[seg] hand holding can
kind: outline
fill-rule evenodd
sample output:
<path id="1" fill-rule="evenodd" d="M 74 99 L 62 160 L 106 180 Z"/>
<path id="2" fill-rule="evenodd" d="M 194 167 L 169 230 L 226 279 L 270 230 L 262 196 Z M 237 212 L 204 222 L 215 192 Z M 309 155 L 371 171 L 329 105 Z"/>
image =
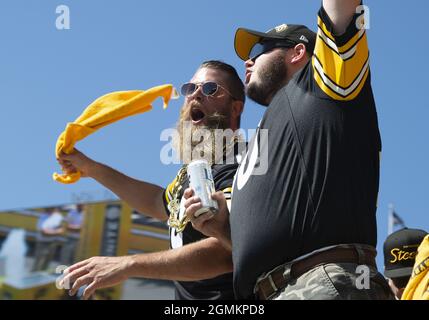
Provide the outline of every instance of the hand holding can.
<path id="1" fill-rule="evenodd" d="M 202 206 L 200 209 L 195 212 L 194 216 L 197 217 L 203 214 L 208 212 L 217 213 L 218 209 L 218 205 L 216 200 L 212 199 L 212 195 L 215 191 L 214 182 L 212 174 L 211 168 L 206 160 L 195 160 L 188 165 L 187 170 L 190 186 L 194 191 L 194 195 L 200 198 Z"/>

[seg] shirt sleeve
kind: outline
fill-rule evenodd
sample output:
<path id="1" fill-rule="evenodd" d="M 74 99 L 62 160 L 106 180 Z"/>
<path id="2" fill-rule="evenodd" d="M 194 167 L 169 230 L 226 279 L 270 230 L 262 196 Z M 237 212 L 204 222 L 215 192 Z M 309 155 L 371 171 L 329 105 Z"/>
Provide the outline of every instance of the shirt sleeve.
<path id="1" fill-rule="evenodd" d="M 363 25 L 363 13 L 359 14 L 355 14 L 345 33 L 340 36 L 336 36 L 333 30 L 332 22 L 323 7 L 319 10 L 318 19 L 318 30 L 316 43 L 312 60 L 314 79 L 319 87 L 329 96 L 336 100 L 348 101 L 352 100 L 358 96 L 368 79 L 369 69 L 369 53 L 365 28 Z"/>
<path id="2" fill-rule="evenodd" d="M 70 211 L 65 219 L 65 220 L 68 224 L 77 225 L 81 225 L 82 221 L 82 213 L 76 210 L 71 210 L 73 211 Z"/>
<path id="3" fill-rule="evenodd" d="M 168 217 L 170 214 L 170 212 L 168 206 L 173 197 L 172 192 L 173 186 L 175 185 L 177 177 L 164 189 L 164 190 L 162 194 L 163 201 L 165 209 L 165 211 Z"/>
<path id="4" fill-rule="evenodd" d="M 36 228 L 38 231 L 42 230 L 42 226 L 46 220 L 48 216 L 46 215 L 48 214 L 41 214 L 37 222 L 37 224 Z"/>

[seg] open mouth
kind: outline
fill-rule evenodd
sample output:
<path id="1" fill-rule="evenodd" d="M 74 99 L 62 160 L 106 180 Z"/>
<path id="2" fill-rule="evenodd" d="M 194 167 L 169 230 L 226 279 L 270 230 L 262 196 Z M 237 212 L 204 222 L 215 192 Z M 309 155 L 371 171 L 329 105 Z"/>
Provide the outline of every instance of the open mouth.
<path id="1" fill-rule="evenodd" d="M 194 123 L 198 123 L 204 119 L 205 115 L 205 113 L 199 109 L 197 108 L 193 108 L 191 111 L 191 118 Z"/>

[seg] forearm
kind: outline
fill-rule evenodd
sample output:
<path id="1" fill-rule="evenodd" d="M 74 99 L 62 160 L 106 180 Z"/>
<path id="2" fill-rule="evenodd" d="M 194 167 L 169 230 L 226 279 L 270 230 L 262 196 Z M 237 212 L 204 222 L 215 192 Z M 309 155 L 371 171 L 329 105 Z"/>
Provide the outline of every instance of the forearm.
<path id="1" fill-rule="evenodd" d="M 334 30 L 336 35 L 340 35 L 345 32 L 353 17 L 356 12 L 356 8 L 361 4 L 361 0 L 323 0 L 323 7 L 333 24 Z"/>
<path id="2" fill-rule="evenodd" d="M 192 243 L 176 249 L 148 254 L 141 254 L 132 256 L 130 266 L 128 269 L 128 277 L 140 277 L 158 279 L 184 281 L 193 281 L 212 278 L 232 271 L 232 261 L 231 252 L 227 250 L 214 238 L 208 238 L 198 242 Z"/>
<path id="3" fill-rule="evenodd" d="M 44 229 L 43 228 L 42 233 L 45 235 L 49 236 L 60 235 L 64 233 L 64 229 L 62 228 L 58 229 L 54 229 L 56 230 L 48 229 Z"/>
<path id="4" fill-rule="evenodd" d="M 140 212 L 147 214 L 159 220 L 166 220 L 167 216 L 165 210 L 162 199 L 163 189 L 159 186 L 142 181 L 134 179 L 121 173 L 114 169 L 100 163 L 94 163 L 94 164 L 90 172 L 90 176 L 107 188 L 113 192 L 120 198 L 129 204 L 133 208 Z"/>
<path id="5" fill-rule="evenodd" d="M 224 248 L 229 251 L 232 252 L 232 246 L 231 235 L 230 226 L 229 222 L 224 225 L 224 227 L 221 233 L 217 233 L 215 237 Z"/>
<path id="6" fill-rule="evenodd" d="M 78 231 L 82 228 L 81 227 L 80 225 L 69 225 L 68 224 L 67 229 L 74 231 Z"/>

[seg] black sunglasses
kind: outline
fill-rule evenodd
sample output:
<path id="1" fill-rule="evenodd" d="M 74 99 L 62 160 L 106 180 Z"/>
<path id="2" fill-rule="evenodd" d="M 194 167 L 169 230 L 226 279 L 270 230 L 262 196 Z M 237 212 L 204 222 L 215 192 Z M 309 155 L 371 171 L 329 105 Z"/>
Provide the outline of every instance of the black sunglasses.
<path id="1" fill-rule="evenodd" d="M 234 97 L 227 89 L 215 82 L 209 81 L 208 82 L 200 83 L 186 83 L 182 85 L 181 89 L 181 93 L 183 96 L 187 96 L 191 95 L 198 90 L 199 87 L 201 87 L 201 92 L 206 96 L 213 96 L 218 92 L 219 88 L 221 88 L 227 92 L 230 96 L 234 98 Z"/>
<path id="2" fill-rule="evenodd" d="M 287 41 L 268 41 L 260 43 L 256 43 L 251 49 L 249 55 L 249 59 L 253 60 L 254 61 L 261 55 L 274 49 L 275 48 L 283 47 L 284 48 L 291 48 L 296 44 L 289 41 L 285 40 Z"/>

